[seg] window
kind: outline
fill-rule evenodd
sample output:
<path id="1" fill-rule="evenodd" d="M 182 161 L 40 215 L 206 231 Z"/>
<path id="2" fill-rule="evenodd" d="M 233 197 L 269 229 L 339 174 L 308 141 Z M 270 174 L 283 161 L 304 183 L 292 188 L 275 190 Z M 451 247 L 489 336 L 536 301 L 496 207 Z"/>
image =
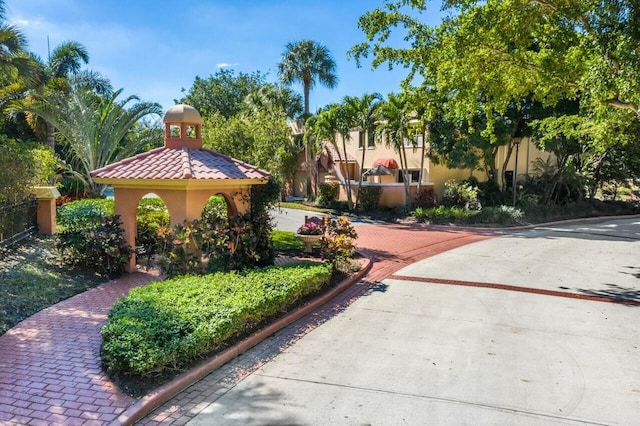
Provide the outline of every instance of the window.
<path id="1" fill-rule="evenodd" d="M 375 133 L 373 132 L 368 133 L 361 131 L 360 131 L 358 135 L 358 149 L 363 149 L 365 136 L 366 136 L 367 142 L 367 149 L 375 149 L 376 142 L 375 139 Z"/>
<path id="2" fill-rule="evenodd" d="M 370 149 L 374 149 L 376 144 L 375 138 L 375 134 L 374 132 L 370 132 L 367 136 L 368 136 L 367 141 L 367 148 Z"/>
<path id="3" fill-rule="evenodd" d="M 419 134 L 419 135 L 414 136 L 413 141 L 407 138 L 405 138 L 404 142 L 404 146 L 407 148 L 411 148 L 415 147 L 420 148 L 423 146 L 423 135 Z"/>
<path id="4" fill-rule="evenodd" d="M 409 174 L 410 178 L 410 182 L 418 182 L 420 177 L 420 171 L 418 170 L 408 170 L 407 173 Z M 403 174 L 401 170 L 399 170 L 398 173 L 398 182 L 401 182 L 400 183 L 404 182 Z"/>

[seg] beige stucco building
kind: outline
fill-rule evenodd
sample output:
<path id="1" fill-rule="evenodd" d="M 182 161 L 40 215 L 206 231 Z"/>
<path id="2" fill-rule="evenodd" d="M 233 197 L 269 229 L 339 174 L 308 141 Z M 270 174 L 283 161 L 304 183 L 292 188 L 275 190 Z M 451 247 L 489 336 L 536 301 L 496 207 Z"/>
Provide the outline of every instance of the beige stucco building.
<path id="1" fill-rule="evenodd" d="M 400 165 L 400 154 L 379 140 L 372 138 L 361 138 L 359 130 L 351 130 L 350 138 L 346 140 L 348 166 L 352 183 L 352 192 L 356 190 L 359 173 L 370 169 L 383 159 L 393 159 Z M 511 156 L 508 154 L 509 146 L 499 146 L 496 158 L 496 169 L 499 176 L 506 175 L 509 187 L 517 161 L 516 181 L 523 181 L 525 176 L 533 174 L 532 163 L 536 158 L 548 159 L 552 154 L 538 149 L 531 138 L 521 138 L 512 148 Z M 425 157 L 422 166 L 422 186 L 431 186 L 439 197 L 443 194 L 445 182 L 451 179 L 463 180 L 473 176 L 480 181 L 488 180 L 485 171 L 473 171 L 469 169 L 451 169 L 443 165 L 435 164 Z M 340 169 L 334 166 L 339 161 L 332 147 L 318 154 L 312 165 L 312 192 L 315 192 L 315 184 L 329 180 L 342 183 L 341 199 L 346 199 L 345 186 L 345 159 Z M 405 204 L 405 193 L 402 175 L 397 168 L 391 170 L 393 174 L 388 176 L 370 176 L 362 185 L 383 185 L 383 193 L 379 205 L 392 207 Z M 422 138 L 418 137 L 415 146 L 411 141 L 406 141 L 407 168 L 409 173 L 411 196 L 415 196 L 420 176 L 422 149 Z M 291 190 L 293 196 L 302 196 L 306 195 L 306 184 L 304 162 L 304 155 L 301 159 Z M 338 148 L 342 147 L 342 137 L 338 136 Z M 327 163 L 324 158 L 334 160 Z M 363 150 L 365 155 L 363 163 L 362 158 Z M 341 157 L 345 156 L 340 148 Z M 498 181 L 502 186 L 502 178 Z M 324 146 L 329 145 L 325 141 Z"/>

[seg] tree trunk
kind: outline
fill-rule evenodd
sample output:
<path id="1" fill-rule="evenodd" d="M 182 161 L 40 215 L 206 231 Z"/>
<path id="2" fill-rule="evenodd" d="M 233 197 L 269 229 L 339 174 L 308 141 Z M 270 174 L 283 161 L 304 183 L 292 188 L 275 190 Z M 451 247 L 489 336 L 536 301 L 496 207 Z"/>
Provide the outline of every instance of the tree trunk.
<path id="1" fill-rule="evenodd" d="M 306 185 L 306 196 L 309 197 L 312 195 L 311 188 L 312 184 L 311 183 L 311 161 L 310 154 L 311 146 L 310 142 L 306 142 L 305 147 L 305 163 Z"/>
<path id="2" fill-rule="evenodd" d="M 403 182 L 405 191 L 406 201 L 406 206 L 410 209 L 413 203 L 412 202 L 410 192 L 410 185 L 408 181 L 408 165 L 406 155 L 406 149 L 403 142 L 402 142 L 400 154 L 401 166 L 401 171 L 403 175 Z"/>
<path id="3" fill-rule="evenodd" d="M 47 144 L 53 153 L 54 151 L 55 153 L 55 129 L 53 125 L 48 122 L 46 122 L 46 130 L 47 134 L 46 136 L 47 140 Z"/>
<path id="4" fill-rule="evenodd" d="M 345 172 L 345 187 L 347 194 L 348 210 L 352 210 L 353 206 L 351 192 L 350 176 L 349 169 L 348 159 L 347 155 L 346 144 L 344 135 L 342 135 L 343 150 L 345 157 L 344 156 Z"/>
<path id="5" fill-rule="evenodd" d="M 423 178 L 424 163 L 426 152 L 426 144 L 428 132 L 426 127 L 425 127 L 422 132 L 423 140 L 421 150 L 421 159 L 419 175 L 419 179 L 417 189 L 417 196 L 420 192 Z"/>
<path id="6" fill-rule="evenodd" d="M 360 192 L 362 186 L 363 178 L 363 169 L 365 158 L 365 153 L 367 148 L 367 144 L 369 135 L 367 129 L 366 133 L 362 133 L 365 135 L 362 139 L 362 154 L 360 166 L 359 180 L 358 185 L 358 190 L 356 196 L 355 209 L 358 209 Z"/>

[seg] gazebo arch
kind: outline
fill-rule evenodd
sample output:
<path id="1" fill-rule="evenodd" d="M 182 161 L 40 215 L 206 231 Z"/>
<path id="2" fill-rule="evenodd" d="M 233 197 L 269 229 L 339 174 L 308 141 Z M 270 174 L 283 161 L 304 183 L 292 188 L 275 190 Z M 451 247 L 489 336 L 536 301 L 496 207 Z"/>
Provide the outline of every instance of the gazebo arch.
<path id="1" fill-rule="evenodd" d="M 120 215 L 125 239 L 131 246 L 135 247 L 137 205 L 140 199 L 151 191 L 162 198 L 170 214 L 172 226 L 188 220 L 199 219 L 209 197 L 218 194 L 222 195 L 227 203 L 229 214 L 242 214 L 248 211 L 251 185 L 265 184 L 270 176 L 268 172 L 213 150 L 202 148 L 201 128 L 202 118 L 196 109 L 188 105 L 180 104 L 169 109 L 163 119 L 165 126 L 165 146 L 119 161 L 90 173 L 96 183 L 113 185 L 114 191 L 115 214 Z M 129 271 L 135 270 L 136 259 L 133 254 L 128 266 Z M 173 128 L 180 131 L 172 133 Z"/>

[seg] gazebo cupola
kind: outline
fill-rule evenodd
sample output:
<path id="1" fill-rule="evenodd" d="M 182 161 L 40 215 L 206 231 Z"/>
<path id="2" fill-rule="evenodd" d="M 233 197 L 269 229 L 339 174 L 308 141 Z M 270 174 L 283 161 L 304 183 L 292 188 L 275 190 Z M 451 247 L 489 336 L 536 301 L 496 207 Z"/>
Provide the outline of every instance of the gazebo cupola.
<path id="1" fill-rule="evenodd" d="M 180 104 L 172 107 L 167 111 L 163 119 L 165 126 L 165 147 L 174 149 L 185 147 L 191 149 L 198 149 L 202 148 L 202 136 L 201 129 L 203 121 L 198 111 L 190 105 Z"/>
<path id="2" fill-rule="evenodd" d="M 171 225 L 181 224 L 186 220 L 200 219 L 204 207 L 212 195 L 220 195 L 225 199 L 229 215 L 242 214 L 249 210 L 249 200 L 252 186 L 266 183 L 270 177 L 269 173 L 259 168 L 223 154 L 215 150 L 203 148 L 201 128 L 203 121 L 197 110 L 190 106 L 181 104 L 171 107 L 164 116 L 165 132 L 164 146 L 114 163 L 92 172 L 91 175 L 96 183 L 112 185 L 114 189 L 115 213 L 121 216 L 125 239 L 131 246 L 135 246 L 136 228 L 136 213 L 139 200 L 146 195 L 154 194 L 163 200 L 171 217 Z M 135 257 L 132 257 L 128 270 L 135 270 Z"/>

